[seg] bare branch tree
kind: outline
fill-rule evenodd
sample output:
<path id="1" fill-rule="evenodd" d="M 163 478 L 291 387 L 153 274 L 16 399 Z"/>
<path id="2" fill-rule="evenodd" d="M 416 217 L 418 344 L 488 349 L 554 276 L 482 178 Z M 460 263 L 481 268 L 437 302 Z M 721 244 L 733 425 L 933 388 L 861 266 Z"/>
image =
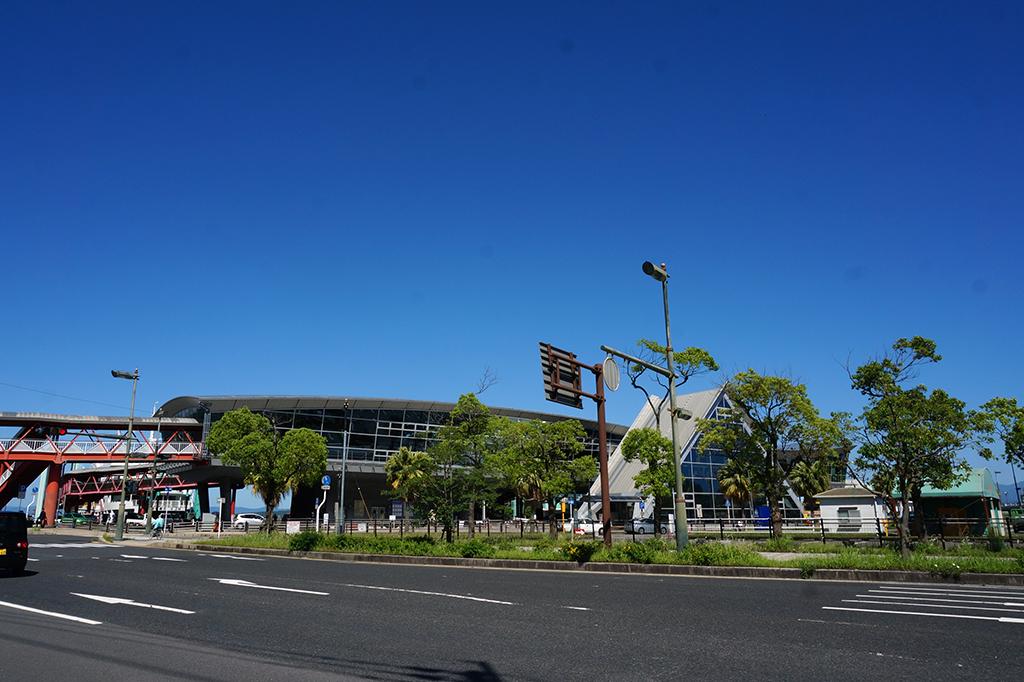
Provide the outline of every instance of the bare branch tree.
<path id="1" fill-rule="evenodd" d="M 485 367 L 482 374 L 478 380 L 476 386 L 475 394 L 480 395 L 498 382 L 498 378 L 489 365 Z"/>

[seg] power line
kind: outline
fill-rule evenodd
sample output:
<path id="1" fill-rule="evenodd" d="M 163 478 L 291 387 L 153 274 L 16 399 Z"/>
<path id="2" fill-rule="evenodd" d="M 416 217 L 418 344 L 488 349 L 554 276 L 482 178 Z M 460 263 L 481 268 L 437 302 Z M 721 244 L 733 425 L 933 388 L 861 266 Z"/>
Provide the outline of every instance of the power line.
<path id="1" fill-rule="evenodd" d="M 64 399 L 112 407 L 120 409 L 124 409 L 123 405 L 114 404 L 105 402 L 69 396 L 57 393 L 18 385 L 5 382 L 0 382 L 0 386 L 4 386 L 17 389 L 41 394 Z"/>

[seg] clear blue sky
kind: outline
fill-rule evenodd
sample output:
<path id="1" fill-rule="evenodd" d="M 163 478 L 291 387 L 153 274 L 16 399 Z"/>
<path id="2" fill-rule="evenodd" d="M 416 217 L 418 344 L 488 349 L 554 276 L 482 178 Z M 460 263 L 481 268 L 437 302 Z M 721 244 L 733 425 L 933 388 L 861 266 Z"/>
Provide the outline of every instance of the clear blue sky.
<path id="1" fill-rule="evenodd" d="M 569 413 L 543 401 L 535 342 L 545 339 L 598 361 L 601 342 L 627 348 L 639 337 L 662 335 L 659 290 L 639 269 L 644 259 L 668 262 L 677 345 L 704 345 L 728 371 L 752 367 L 803 379 L 822 411 L 858 409 L 841 365 L 881 352 L 899 335 L 934 337 L 947 360 L 921 377 L 975 405 L 997 394 L 1024 398 L 1020 357 L 1024 196 L 1024 11 L 1019 3 L 601 3 L 257 3 L 8 3 L 0 5 L 0 207 L 7 306 L 0 373 L 0 409 L 103 413 L 128 407 L 128 384 L 110 379 L 109 368 L 141 368 L 140 410 L 179 394 L 266 393 L 365 395 L 454 400 L 490 365 L 501 381 L 483 396 L 493 404 Z M 628 423 L 641 403 L 637 394 L 620 390 L 609 402 L 609 418 Z M 12 388 L 9 383 L 110 404 L 97 405 Z"/>

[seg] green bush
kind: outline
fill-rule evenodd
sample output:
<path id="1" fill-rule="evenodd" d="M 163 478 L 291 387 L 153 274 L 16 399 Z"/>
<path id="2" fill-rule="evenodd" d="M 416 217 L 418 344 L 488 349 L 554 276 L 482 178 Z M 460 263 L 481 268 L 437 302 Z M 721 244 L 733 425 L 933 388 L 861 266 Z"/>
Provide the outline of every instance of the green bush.
<path id="1" fill-rule="evenodd" d="M 1002 552 L 1005 546 L 1005 542 L 1002 536 L 998 534 L 995 528 L 990 526 L 987 533 L 987 544 L 989 551 L 997 553 Z"/>
<path id="2" fill-rule="evenodd" d="M 589 561 L 602 546 L 600 542 L 595 541 L 579 540 L 573 539 L 566 543 L 564 547 L 564 551 L 567 556 L 581 565 Z"/>
<path id="3" fill-rule="evenodd" d="M 479 539 L 475 539 L 458 543 L 455 546 L 459 556 L 466 558 L 472 558 L 493 557 L 496 552 L 495 547 Z"/>
<path id="4" fill-rule="evenodd" d="M 665 541 L 658 539 L 652 539 L 645 542 L 628 542 L 621 545 L 621 553 L 625 561 L 633 563 L 648 564 L 655 563 L 659 555 L 668 551 L 668 547 Z"/>
<path id="5" fill-rule="evenodd" d="M 770 539 L 765 542 L 760 544 L 761 551 L 772 552 L 794 552 L 797 548 L 797 544 L 793 538 L 786 536 L 781 536 Z"/>
<path id="6" fill-rule="evenodd" d="M 306 531 L 290 536 L 288 550 L 291 551 L 298 551 L 303 552 L 312 551 L 320 542 L 322 538 L 320 534 L 312 531 Z"/>
<path id="7" fill-rule="evenodd" d="M 675 556 L 675 562 L 692 565 L 709 566 L 764 566 L 772 563 L 747 546 L 707 542 L 698 544 L 691 543 Z"/>

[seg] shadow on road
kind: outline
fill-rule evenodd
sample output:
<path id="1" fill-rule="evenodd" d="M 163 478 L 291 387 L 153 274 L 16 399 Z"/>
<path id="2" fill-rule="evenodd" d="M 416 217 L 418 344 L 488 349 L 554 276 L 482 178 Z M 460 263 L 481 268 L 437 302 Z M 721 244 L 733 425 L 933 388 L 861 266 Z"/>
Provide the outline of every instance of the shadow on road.
<path id="1" fill-rule="evenodd" d="M 38 575 L 38 571 L 26 570 L 20 574 L 16 574 L 9 571 L 0 571 L 0 580 L 14 579 L 25 578 L 29 578 Z"/>

